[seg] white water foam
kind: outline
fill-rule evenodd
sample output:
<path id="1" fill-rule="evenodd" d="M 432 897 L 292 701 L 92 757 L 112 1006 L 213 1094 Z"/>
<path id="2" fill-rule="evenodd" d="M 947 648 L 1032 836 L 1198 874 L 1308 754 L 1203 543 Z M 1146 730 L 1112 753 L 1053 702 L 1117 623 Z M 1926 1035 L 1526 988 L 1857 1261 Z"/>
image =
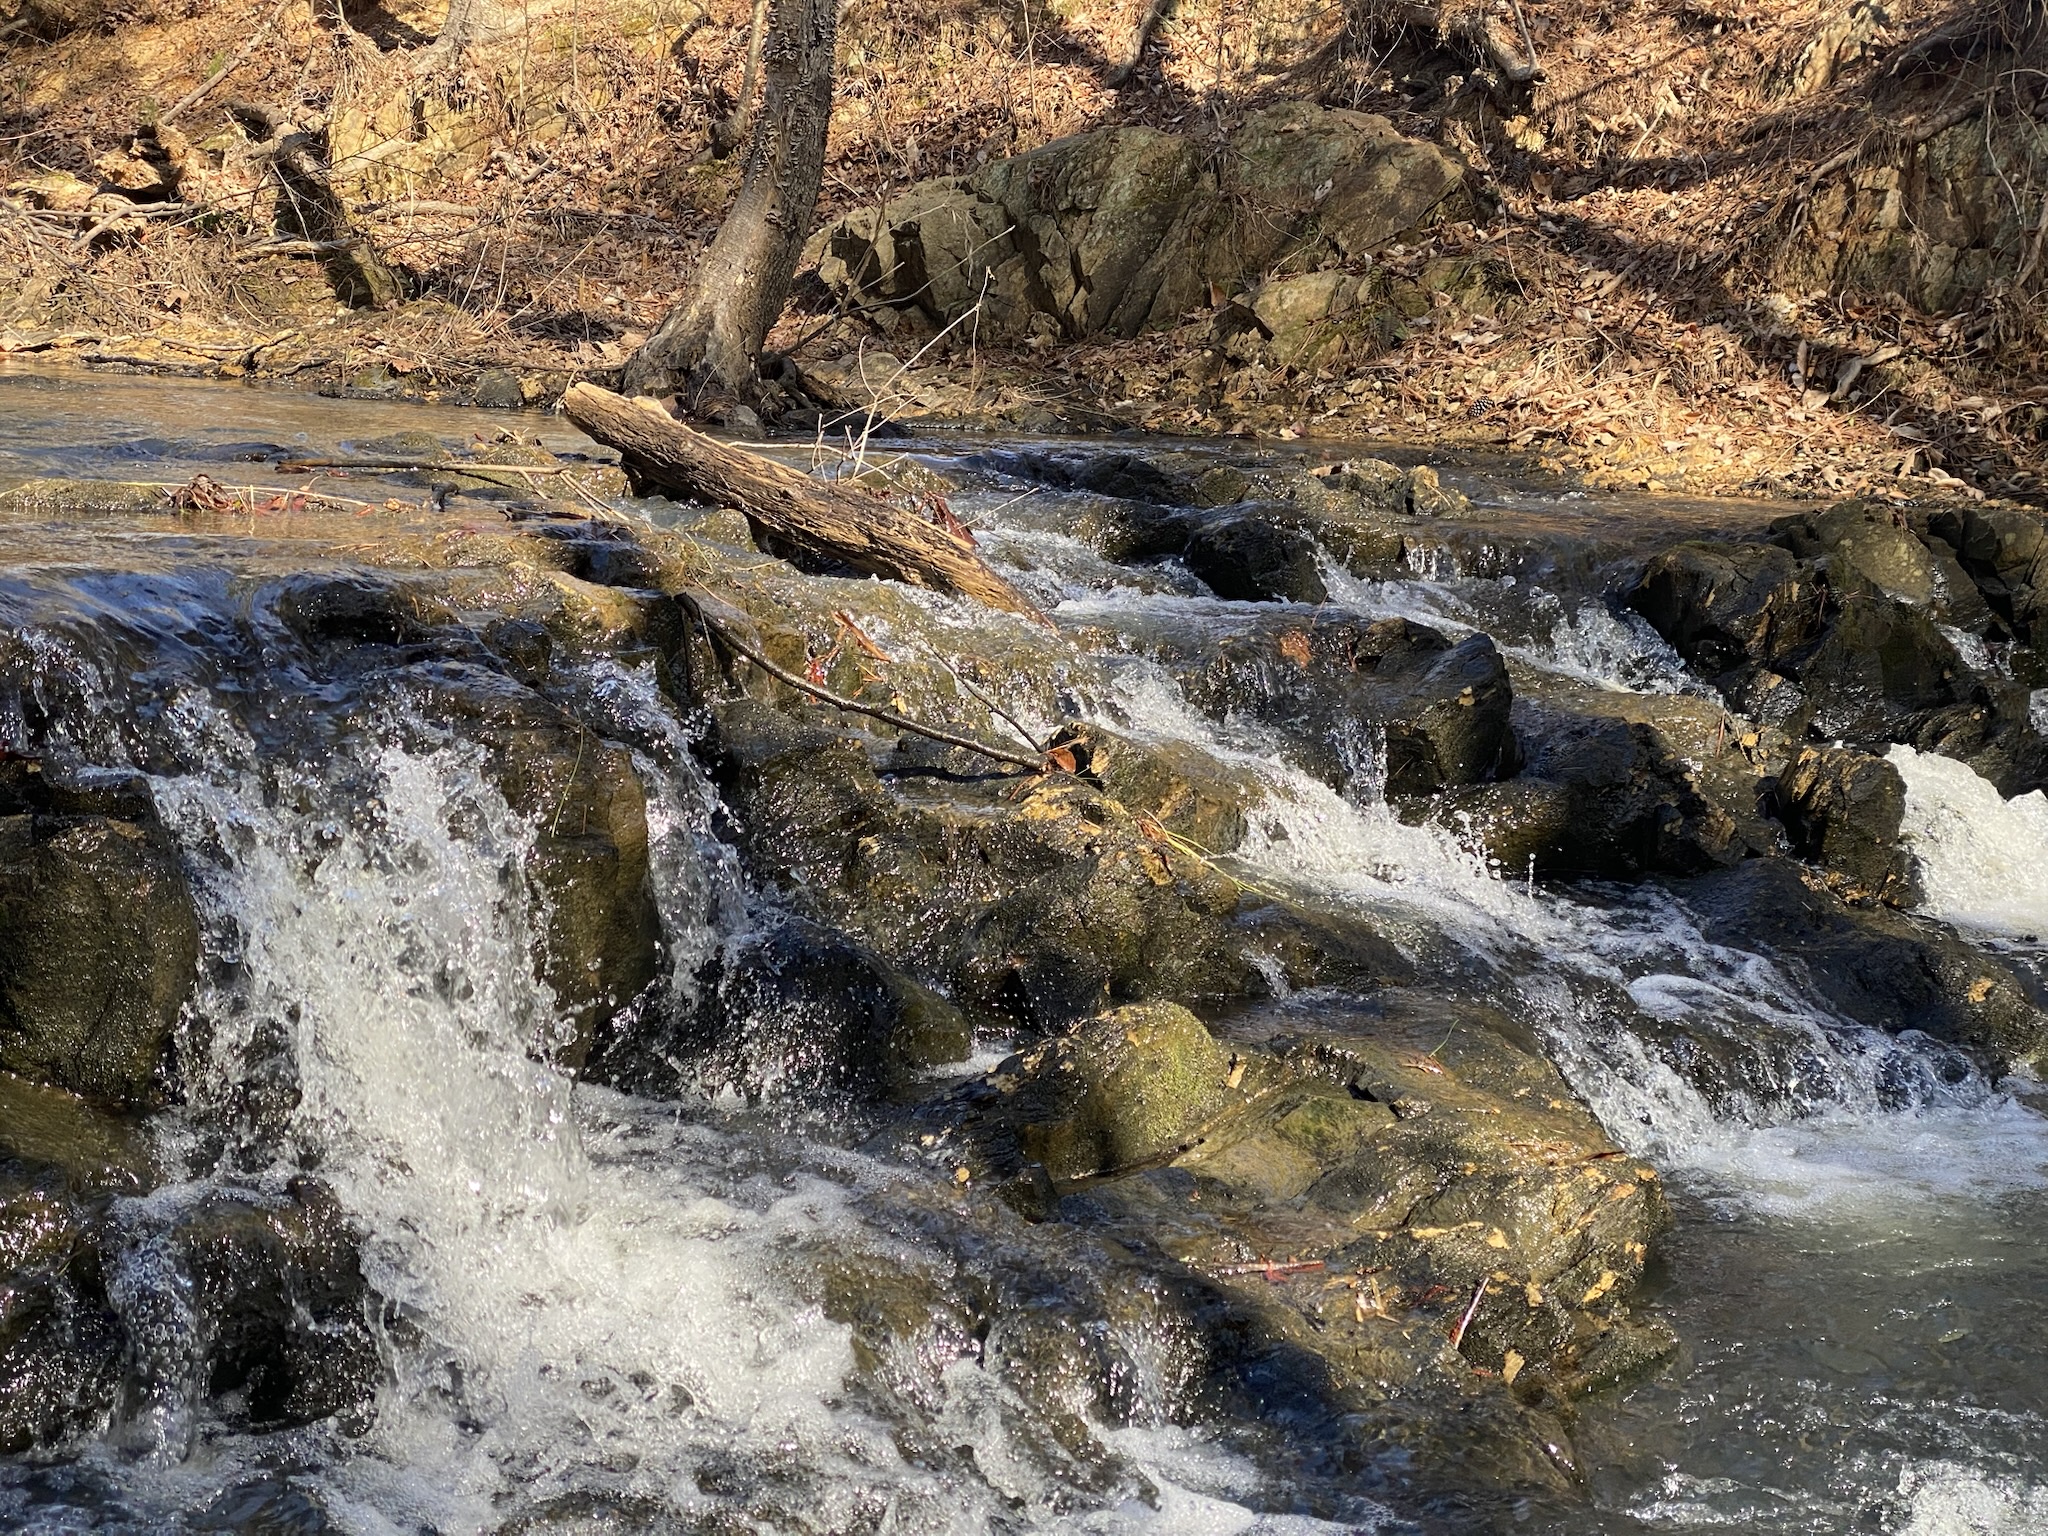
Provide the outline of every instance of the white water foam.
<path id="1" fill-rule="evenodd" d="M 2048 796 L 2038 790 L 2006 800 L 1966 763 L 1899 744 L 1886 753 L 1905 781 L 1906 807 L 1900 835 L 1919 863 L 1923 911 L 1968 930 L 2011 937 L 2048 936 Z"/>
<path id="2" fill-rule="evenodd" d="M 845 1330 L 776 1294 L 761 1272 L 774 1245 L 842 1221 L 843 1191 L 824 1181 L 717 1195 L 683 1185 L 657 1165 L 594 1165 L 583 1144 L 568 1077 L 534 1052 L 559 1029 L 551 995 L 532 975 L 533 901 L 521 872 L 533 837 L 483 776 L 479 753 L 453 748 L 421 757 L 392 746 L 377 756 L 378 801 L 348 822 L 287 816 L 245 793 L 190 779 L 160 784 L 161 809 L 188 847 L 222 851 L 201 885 L 214 947 L 240 960 L 234 994 L 203 1001 L 217 1019 L 286 1021 L 294 1039 L 302 1102 L 294 1132 L 365 1232 L 364 1271 L 406 1337 L 387 1349 L 393 1373 L 367 1446 L 411 1470 L 419 1517 L 452 1529 L 484 1525 L 509 1467 L 543 1495 L 566 1461 L 631 1460 L 627 1489 L 666 1490 L 711 1442 L 793 1440 L 826 1457 L 875 1455 L 878 1446 L 831 1408 L 850 1363 Z M 232 1074 L 246 1031 L 221 1031 L 216 1071 Z"/>
<path id="3" fill-rule="evenodd" d="M 2017 1477 L 1994 1475 L 1954 1462 L 1938 1461 L 1913 1465 L 1901 1471 L 1897 1493 L 1905 1508 L 1905 1523 L 1897 1528 L 1897 1536 L 2038 1536 L 2048 1529 L 2048 1488 Z"/>
<path id="4" fill-rule="evenodd" d="M 1441 822 L 1405 823 L 1377 796 L 1339 793 L 1281 760 L 1275 742 L 1239 725 L 1217 726 L 1190 711 L 1171 679 L 1154 667 L 1122 672 L 1102 710 L 1109 722 L 1146 739 L 1190 741 L 1258 779 L 1265 790 L 1237 855 L 1257 881 L 1286 887 L 1300 898 L 1369 912 L 1378 930 L 1425 967 L 1443 961 L 1446 944 L 1494 972 L 1494 984 L 1545 1030 L 1556 1064 L 1618 1142 L 1634 1152 L 1742 1192 L 1760 1210 L 1807 1216 L 1885 1196 L 1929 1198 L 2035 1185 L 2048 1158 L 2048 1122 L 1996 1092 L 1953 1054 L 1929 1042 L 1896 1039 L 1831 1012 L 1767 957 L 1708 941 L 1677 898 L 1648 886 L 1601 905 L 1530 887 L 1489 863 L 1466 832 Z M 1643 1036 L 1645 1021 L 1662 1021 L 1756 1059 L 1770 1092 L 1707 1097 Z"/>
<path id="5" fill-rule="evenodd" d="M 1101 1428 L 1101 1440 L 1157 1490 L 1152 1500 L 1102 1504 L 1061 1485 L 1004 1381 L 965 1355 L 920 1388 L 944 1444 L 974 1446 L 972 1474 L 907 1461 L 891 1424 L 862 1409 L 850 1336 L 788 1282 L 793 1256 L 903 1243 L 869 1227 L 858 1206 L 898 1173 L 813 1144 L 793 1164 L 667 1106 L 575 1085 L 546 1059 L 562 1025 L 530 958 L 542 908 L 523 874 L 535 833 L 506 806 L 473 746 L 427 751 L 388 745 L 345 770 L 347 797 L 309 774 L 263 784 L 234 752 L 219 775 L 157 780 L 158 808 L 191 857 L 215 976 L 198 1003 L 214 1030 L 193 1084 L 200 1111 L 229 1102 L 250 1050 L 281 1028 L 296 1060 L 300 1097 L 285 1174 L 314 1166 L 357 1226 L 389 1380 L 362 1441 L 320 1440 L 308 1478 L 337 1528 L 366 1535 L 497 1530 L 508 1511 L 564 1495 L 646 1500 L 683 1520 L 720 1502 L 699 1490 L 704 1467 L 724 1468 L 747 1515 L 796 1530 L 873 1529 L 968 1536 L 1000 1517 L 1017 1528 L 1105 1536 L 1318 1536 L 1375 1528 L 1258 1516 L 1256 1470 L 1168 1423 L 1178 1397 L 1172 1370 L 1139 1339 L 1120 1340 L 1135 1380 L 1157 1378 L 1125 1428 Z M 132 1506 L 170 1523 L 261 1463 L 261 1447 L 198 1434 L 201 1395 L 194 1321 L 178 1308 L 181 1281 L 146 1239 L 211 1184 L 206 1176 L 131 1204 L 136 1241 L 114 1289 L 159 1366 L 163 1390 L 138 1408 L 144 1463 L 108 1463 Z M 654 793 L 655 868 L 688 877 L 663 912 L 702 925 L 720 879 L 686 867 L 696 856 L 702 795 L 673 784 Z M 638 677 L 610 677 L 622 718 L 646 702 Z M 195 706 L 195 740 L 217 734 L 222 722 Z"/>

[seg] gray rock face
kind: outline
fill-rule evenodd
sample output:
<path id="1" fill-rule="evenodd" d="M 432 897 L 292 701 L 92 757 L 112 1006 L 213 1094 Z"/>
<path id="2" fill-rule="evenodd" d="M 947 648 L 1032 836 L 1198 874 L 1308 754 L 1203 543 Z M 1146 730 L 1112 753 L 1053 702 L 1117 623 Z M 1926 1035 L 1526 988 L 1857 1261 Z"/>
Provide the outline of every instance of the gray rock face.
<path id="1" fill-rule="evenodd" d="M 1229 934 L 1238 889 L 1227 877 L 1146 830 L 1126 808 L 1080 780 L 934 782 L 880 774 L 864 752 L 807 722 L 749 700 L 715 706 L 720 755 L 716 770 L 751 865 L 815 921 L 845 929 L 889 963 L 946 990 L 970 1018 L 1010 1019 L 1045 1029 L 1123 1001 L 1161 997 L 1187 1001 L 1242 996 L 1260 989 L 1255 974 Z"/>
<path id="2" fill-rule="evenodd" d="M 1367 622 L 1345 616 L 1319 615 L 1313 624 L 1298 616 L 1261 619 L 1232 634 L 1174 633 L 1143 637 L 1140 643 L 1176 674 L 1190 703 L 1212 717 L 1254 720 L 1281 735 L 1298 766 L 1339 788 L 1364 770 L 1382 741 L 1385 788 L 1391 795 L 1423 795 L 1512 772 L 1518 757 L 1510 721 L 1512 690 L 1501 655 L 1490 637 L 1477 633 L 1456 641 L 1404 618 Z"/>
<path id="3" fill-rule="evenodd" d="M 1646 723 L 1607 716 L 1577 714 L 1518 701 L 1515 713 L 1516 737 L 1525 744 L 1526 766 L 1514 779 L 1455 790 L 1447 803 L 1471 816 L 1490 853 L 1510 873 L 1533 867 L 1546 876 L 1637 879 L 1652 871 L 1688 875 L 1732 864 L 1750 851 L 1732 816 L 1706 796 L 1658 731 Z"/>
<path id="4" fill-rule="evenodd" d="M 1307 532 L 1284 526 L 1255 512 L 1222 519 L 1196 527 L 1182 555 L 1190 570 L 1221 598 L 1240 601 L 1278 600 L 1309 604 L 1324 603 L 1329 595 L 1318 565 L 1316 542 Z"/>
<path id="5" fill-rule="evenodd" d="M 1209 302 L 1209 286 L 1257 275 L 1283 254 L 1357 260 L 1421 221 L 1463 181 L 1463 168 L 1431 145 L 1402 137 L 1384 119 L 1296 102 L 1255 111 L 1221 148 L 1146 128 L 1105 128 L 994 163 L 972 177 L 921 182 L 881 208 L 849 213 L 822 232 L 813 247 L 822 280 L 834 290 L 916 311 L 933 324 L 948 324 L 982 304 L 976 327 L 983 338 L 1017 340 L 1047 325 L 1070 337 L 1107 333 L 1127 336 L 1168 325 Z"/>

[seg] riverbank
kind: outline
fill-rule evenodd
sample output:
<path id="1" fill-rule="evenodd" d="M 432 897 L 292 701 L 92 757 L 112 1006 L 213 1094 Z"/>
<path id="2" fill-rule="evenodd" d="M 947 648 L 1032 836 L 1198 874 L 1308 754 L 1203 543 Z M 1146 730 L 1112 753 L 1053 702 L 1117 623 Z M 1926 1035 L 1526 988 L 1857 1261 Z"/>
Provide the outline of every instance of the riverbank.
<path id="1" fill-rule="evenodd" d="M 1007 427 L 1386 439 L 1502 448 L 1588 486 L 1716 494 L 2042 497 L 2048 394 L 2039 372 L 2048 153 L 2030 116 L 2040 33 L 2031 7 L 1767 0 L 1677 8 L 1548 0 L 1521 7 L 1539 77 L 1517 82 L 1450 24 L 1433 31 L 1371 4 L 1305 21 L 1269 4 L 1169 7 L 1134 55 L 1140 9 L 1064 2 L 903 15 L 860 5 L 848 10 L 821 225 L 879 209 L 1078 133 L 1154 132 L 1226 160 L 1248 120 L 1277 107 L 1364 115 L 1450 166 L 1457 189 L 1412 227 L 1232 271 L 1130 336 L 1072 321 L 1002 337 L 985 316 L 943 332 L 919 306 L 830 285 L 814 257 L 772 344 L 791 360 L 794 429 L 850 409 Z M 712 154 L 745 78 L 745 8 L 692 0 L 485 8 L 485 25 L 459 54 L 432 46 L 440 8 L 402 5 L 301 12 L 236 1 L 198 11 L 17 1 L 0 15 L 0 351 L 125 368 L 284 379 L 336 393 L 545 405 L 579 377 L 606 384 L 675 298 L 737 183 L 737 159 Z M 322 147 L 352 227 L 399 277 L 395 308 L 343 303 L 328 248 L 281 223 L 263 149 L 223 104 L 265 102 Z M 816 389 L 851 369 L 881 389 Z M 1238 199 L 1232 218 L 1268 218 L 1269 204 Z M 1355 278 L 1356 295 L 1332 305 L 1325 287 Z"/>

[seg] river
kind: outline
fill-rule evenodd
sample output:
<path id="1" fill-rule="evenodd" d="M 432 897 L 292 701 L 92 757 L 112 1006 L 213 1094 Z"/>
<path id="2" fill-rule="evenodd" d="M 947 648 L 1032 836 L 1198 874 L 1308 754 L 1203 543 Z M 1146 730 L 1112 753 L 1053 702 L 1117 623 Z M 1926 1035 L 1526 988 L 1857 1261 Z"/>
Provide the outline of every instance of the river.
<path id="1" fill-rule="evenodd" d="M 130 1340 L 119 1408 L 92 1432 L 0 1464 L 0 1526 L 29 1532 L 1049 1531 L 1284 1536 L 1343 1531 L 2016 1534 L 2048 1527 L 2048 1127 L 2034 1083 L 1988 1081 L 1955 1050 L 1849 1018 L 1805 984 L 1799 957 L 1711 940 L 1682 880 L 1562 884 L 1487 865 L 1445 824 L 1403 822 L 1376 789 L 1370 743 L 1342 791 L 1287 764 L 1261 725 L 1202 716 L 1135 646 L 1084 710 L 1146 741 L 1189 743 L 1265 785 L 1231 867 L 1327 912 L 1370 911 L 1456 991 L 1526 1020 L 1610 1137 L 1660 1170 L 1677 1219 L 1636 1302 L 1675 1329 L 1681 1351 L 1667 1369 L 1581 1404 L 1572 1427 L 1577 1493 L 1455 1507 L 1347 1476 L 1275 1427 L 1219 1415 L 1187 1386 L 1186 1342 L 1105 1301 L 1084 1245 L 1009 1227 L 987 1237 L 989 1275 L 1034 1265 L 1053 1316 L 1102 1340 L 1124 1386 L 1084 1414 L 1087 1443 L 1051 1443 L 973 1358 L 879 1361 L 790 1274 L 852 1251 L 951 1276 L 960 1251 L 921 1226 L 915 1181 L 816 1096 L 646 1098 L 578 1082 L 533 1045 L 560 1030 L 561 1001 L 533 969 L 535 824 L 515 813 L 461 728 L 343 665 L 270 612 L 295 572 L 351 568 L 346 519 L 277 512 L 195 521 L 151 506 L 129 512 L 9 511 L 0 525 L 0 608 L 8 638 L 4 745 L 141 775 L 192 882 L 203 946 L 182 1102 L 150 1119 L 159 1186 L 115 1202 L 109 1294 Z M 1594 499 L 1447 466 L 1504 531 L 1560 552 L 1543 579 L 1496 572 L 1468 540 L 1375 581 L 1328 572 L 1335 606 L 1494 635 L 1522 692 L 1585 687 L 1680 699 L 1702 694 L 1675 654 L 1608 594 L 1662 519 L 1751 527 L 1777 509 Z M 359 1234 L 380 1378 L 373 1418 L 250 1430 L 203 1391 L 209 1337 L 171 1231 L 228 1187 L 276 1199 L 314 1168 Z M 46 374 L 0 370 L 0 485 L 35 478 L 302 484 L 262 456 L 344 454 L 403 431 L 461 444 L 509 424 L 560 453 L 602 453 L 557 418 L 406 407 L 218 385 Z M 690 736 L 647 670 L 629 657 L 556 677 L 555 694 L 633 756 L 643 780 L 667 986 L 684 991 L 759 907 Z M 1985 949 L 2030 966 L 2048 917 L 2048 812 L 1902 747 L 1910 840 L 1924 863 L 1927 907 Z M 1232 624 L 1241 613 L 1175 565 L 1121 566 L 1074 535 L 1081 493 L 1020 494 L 995 469 L 951 506 L 1067 632 Z M 1661 1054 L 1658 1023 L 1675 1021 L 1743 1064 L 1733 1087 L 1706 1091 Z M 948 473 L 1034 444 L 933 433 L 909 446 Z M 290 1093 L 264 1101 L 245 1077 L 257 1055 L 289 1075 Z M 621 500 L 625 514 L 672 522 L 676 508 Z M 984 1036 L 974 1063 L 984 1071 L 1009 1043 Z"/>

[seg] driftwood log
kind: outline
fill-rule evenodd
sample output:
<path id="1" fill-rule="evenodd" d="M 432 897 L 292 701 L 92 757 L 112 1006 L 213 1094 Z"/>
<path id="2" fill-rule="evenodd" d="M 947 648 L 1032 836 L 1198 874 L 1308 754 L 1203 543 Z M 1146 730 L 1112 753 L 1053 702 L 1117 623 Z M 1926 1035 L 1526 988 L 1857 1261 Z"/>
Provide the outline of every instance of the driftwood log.
<path id="1" fill-rule="evenodd" d="M 587 383 L 577 383 L 564 396 L 563 407 L 570 420 L 592 438 L 619 451 L 631 473 L 698 502 L 741 510 L 761 531 L 799 551 L 830 558 L 871 574 L 972 597 L 991 607 L 1040 617 L 1031 602 L 985 562 L 970 540 L 908 508 L 871 494 L 820 480 L 692 430 L 650 401 L 634 401 Z"/>

